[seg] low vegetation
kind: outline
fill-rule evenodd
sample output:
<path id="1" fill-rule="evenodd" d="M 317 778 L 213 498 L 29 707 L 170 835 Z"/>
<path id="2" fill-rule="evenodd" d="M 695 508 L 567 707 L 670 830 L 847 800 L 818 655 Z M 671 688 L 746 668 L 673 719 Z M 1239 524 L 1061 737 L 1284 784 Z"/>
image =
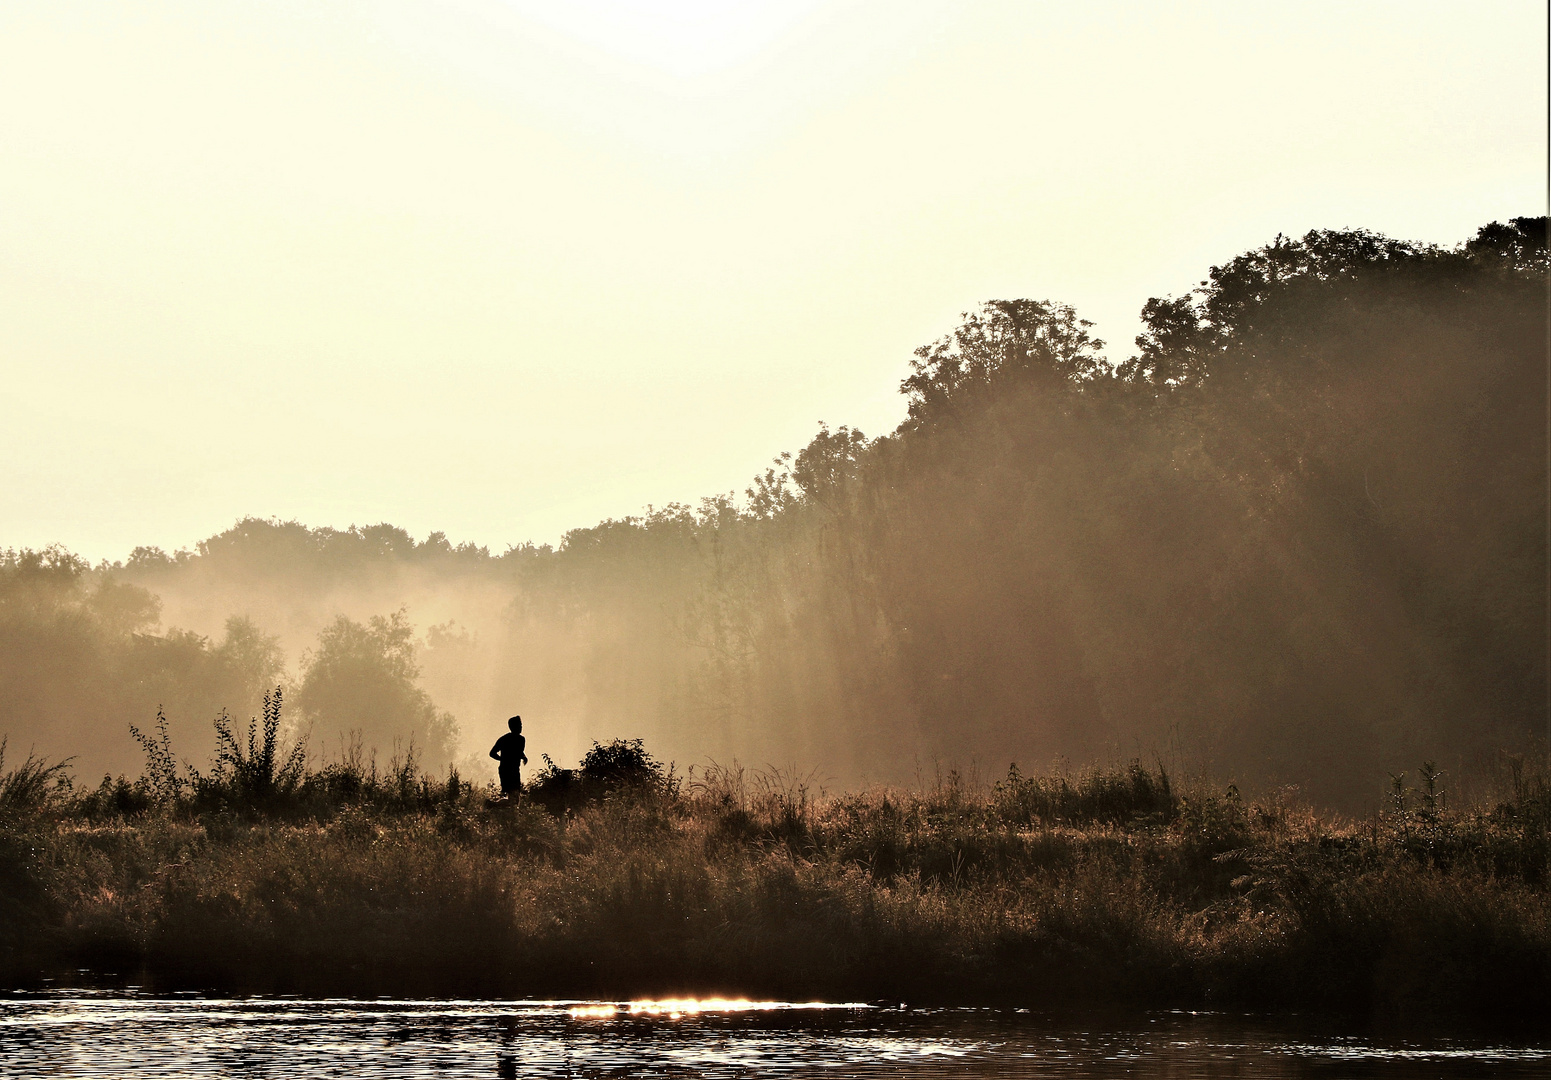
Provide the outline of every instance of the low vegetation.
<path id="1" fill-rule="evenodd" d="M 86 968 L 101 978 L 240 991 L 540 995 L 737 994 L 1056 1007 L 1105 1005 L 1304 1009 L 1398 1024 L 1544 1024 L 1551 1013 L 1551 791 L 1544 762 L 1511 760 L 1501 796 L 1477 807 L 1450 806 L 1440 773 L 1397 778 L 1381 813 L 1365 821 L 1332 820 L 1287 798 L 1259 801 L 1176 779 L 1142 763 L 1075 774 L 1009 775 L 987 788 L 951 774 L 916 789 L 824 795 L 794 776 L 714 766 L 679 776 L 632 741 L 596 746 L 575 770 L 542 769 L 527 798 L 508 803 L 456 774 L 425 775 L 410 754 L 381 770 L 353 755 L 312 767 L 282 741 L 278 699 L 246 733 L 222 726 L 220 757 L 207 775 L 176 766 L 165 736 L 144 735 L 146 774 L 79 791 L 62 768 L 30 759 L 7 771 L 0 757 L 0 963 L 11 986 Z"/>

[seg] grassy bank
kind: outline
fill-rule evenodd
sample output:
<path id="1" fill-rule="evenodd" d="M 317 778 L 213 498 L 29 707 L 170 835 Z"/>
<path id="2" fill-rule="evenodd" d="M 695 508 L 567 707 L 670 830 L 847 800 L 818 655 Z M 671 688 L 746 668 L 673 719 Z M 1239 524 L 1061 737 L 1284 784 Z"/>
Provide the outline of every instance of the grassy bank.
<path id="1" fill-rule="evenodd" d="M 501 804 L 461 780 L 345 761 L 315 770 L 281 758 L 260 731 L 255 742 L 232 737 L 211 775 L 182 774 L 153 750 L 146 776 L 82 792 L 34 761 L 0 773 L 0 961 L 11 986 L 80 967 L 168 985 L 293 992 L 548 995 L 730 994 L 1028 1005 L 1195 1006 L 1314 1009 L 1391 1023 L 1541 1024 L 1551 1015 L 1551 892 L 1547 875 L 1551 794 L 1542 774 L 1526 776 L 1495 806 L 1447 810 L 1433 780 L 1400 790 L 1377 819 L 1343 823 L 1291 805 L 1250 803 L 1230 791 L 1180 791 L 1162 771 L 1140 766 L 1068 776 L 1010 777 L 978 790 L 950 778 L 916 791 L 877 790 L 823 797 L 778 777 L 718 768 L 678 780 L 626 743 L 570 774 L 548 769 L 522 804 Z"/>

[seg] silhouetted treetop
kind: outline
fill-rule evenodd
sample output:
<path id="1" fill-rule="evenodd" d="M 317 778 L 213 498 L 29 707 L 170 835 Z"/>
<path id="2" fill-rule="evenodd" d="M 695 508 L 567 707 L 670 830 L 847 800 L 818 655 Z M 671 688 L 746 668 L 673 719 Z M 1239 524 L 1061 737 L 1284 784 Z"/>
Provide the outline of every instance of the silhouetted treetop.
<path id="1" fill-rule="evenodd" d="M 349 577 L 386 564 L 477 567 L 492 561 L 488 549 L 469 543 L 453 546 L 442 532 L 434 532 L 418 543 L 405 529 L 386 524 L 345 528 L 309 527 L 298 522 L 250 517 L 237 521 L 232 527 L 197 544 L 195 551 L 181 551 L 171 555 L 155 547 L 136 547 L 122 568 L 136 574 L 152 576 L 173 572 L 184 566 L 198 566 L 225 576 L 263 577 L 300 574 Z"/>
<path id="2" fill-rule="evenodd" d="M 1135 340 L 1140 353 L 1118 368 L 1123 379 L 1162 388 L 1197 386 L 1222 367 L 1225 356 L 1247 361 L 1263 350 L 1307 339 L 1330 319 L 1368 318 L 1376 313 L 1375 304 L 1394 305 L 1397 287 L 1405 292 L 1404 303 L 1438 303 L 1483 285 L 1480 269 L 1489 268 L 1536 281 L 1547 271 L 1546 218 L 1513 218 L 1507 226 L 1495 222 L 1481 228 L 1474 239 L 1453 250 L 1395 240 L 1364 230 L 1313 230 L 1297 241 L 1278 236 L 1273 242 L 1212 268 L 1207 280 L 1185 297 L 1148 299 L 1141 313 L 1146 330 Z"/>
<path id="3" fill-rule="evenodd" d="M 1483 263 L 1495 263 L 1512 272 L 1524 274 L 1544 273 L 1551 261 L 1548 257 L 1548 219 L 1544 217 L 1514 217 L 1506 224 L 1494 222 L 1482 227 L 1475 238 L 1465 244 L 1464 250 L 1467 255 Z"/>
<path id="4" fill-rule="evenodd" d="M 916 350 L 911 373 L 900 385 L 909 402 L 909 416 L 900 431 L 919 431 L 948 421 L 1011 384 L 1031 384 L 1053 390 L 1070 390 L 1109 371 L 1102 354 L 1103 342 L 1089 335 L 1090 322 L 1081 319 L 1066 305 L 1034 300 L 998 300 L 985 303 L 979 310 L 963 314 L 964 322 L 950 335 Z"/>
<path id="5" fill-rule="evenodd" d="M 869 441 L 861 431 L 843 425 L 833 431 L 821 423 L 819 432 L 797 455 L 792 465 L 791 478 L 805 496 L 827 506 L 832 504 L 836 490 L 856 478 L 860 473 Z"/>

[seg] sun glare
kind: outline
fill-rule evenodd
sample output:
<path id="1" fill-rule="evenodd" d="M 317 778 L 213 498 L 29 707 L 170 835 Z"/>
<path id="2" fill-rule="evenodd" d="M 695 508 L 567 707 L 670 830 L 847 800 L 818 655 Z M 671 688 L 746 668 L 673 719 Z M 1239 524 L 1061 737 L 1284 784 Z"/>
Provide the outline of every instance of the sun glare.
<path id="1" fill-rule="evenodd" d="M 697 1015 L 704 1012 L 734 1012 L 767 1011 L 783 1008 L 783 1003 L 770 1001 L 752 1001 L 745 999 L 708 998 L 704 999 L 683 998 L 679 999 L 645 1000 L 630 1002 L 629 1009 L 630 1015 L 663 1016 L 674 1019 L 687 1015 Z"/>
<path id="2" fill-rule="evenodd" d="M 627 1004 L 603 1003 L 575 1004 L 566 1010 L 571 1019 L 611 1019 L 624 1012 L 633 1017 L 660 1017 L 675 1019 L 707 1013 L 736 1013 L 812 1008 L 856 1008 L 855 1004 L 836 1004 L 820 1002 L 797 1004 L 788 1002 L 719 998 L 687 998 L 649 999 L 632 1001 Z"/>
<path id="3" fill-rule="evenodd" d="M 506 0 L 507 5 L 524 17 L 587 46 L 622 60 L 665 71 L 679 77 L 691 77 L 736 67 L 767 49 L 823 4 L 825 0 L 570 0 L 562 5 L 545 0 Z"/>
<path id="4" fill-rule="evenodd" d="M 614 1004 L 596 1004 L 594 1005 L 578 1005 L 568 1008 L 568 1015 L 574 1019 L 607 1019 L 617 1015 L 618 1009 Z"/>

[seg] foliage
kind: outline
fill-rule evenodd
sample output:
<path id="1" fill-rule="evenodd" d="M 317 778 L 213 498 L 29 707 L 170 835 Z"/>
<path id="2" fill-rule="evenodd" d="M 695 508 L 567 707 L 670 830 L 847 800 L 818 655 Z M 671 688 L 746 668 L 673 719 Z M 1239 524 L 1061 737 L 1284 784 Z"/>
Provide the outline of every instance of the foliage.
<path id="1" fill-rule="evenodd" d="M 164 712 L 158 707 L 154 736 L 143 733 L 133 724 L 129 725 L 132 737 L 141 745 L 146 757 L 144 776 L 148 787 L 156 798 L 164 802 L 175 802 L 189 782 L 179 775 Z M 222 725 L 226 722 L 224 715 L 216 723 L 218 734 L 225 734 L 230 739 L 229 731 L 223 732 Z M 268 701 L 266 700 L 266 717 L 268 712 Z"/>
<path id="2" fill-rule="evenodd" d="M 1097 824 L 1120 825 L 1136 820 L 1171 821 L 1179 811 L 1180 801 L 1161 763 L 1151 772 L 1135 760 L 1124 770 L 1109 771 L 1093 767 L 1075 779 L 1066 774 L 1024 776 L 1013 763 L 1006 778 L 993 787 L 993 803 L 1006 820 L 1024 824 L 1087 826 Z"/>
<path id="3" fill-rule="evenodd" d="M 227 619 L 224 639 L 214 641 L 182 631 L 155 632 L 162 604 L 150 591 L 56 548 L 40 551 L 0 552 L 0 689 L 8 703 L 5 725 L 11 737 L 28 737 L 48 757 L 72 756 L 89 768 L 126 767 L 136 754 L 121 722 L 105 726 L 103 720 L 146 715 L 158 707 L 169 732 L 183 745 L 202 753 L 212 745 L 203 718 L 218 705 L 257 706 L 262 687 L 279 674 L 278 646 L 244 617 Z"/>
<path id="4" fill-rule="evenodd" d="M 195 786 L 202 795 L 218 794 L 244 803 L 261 806 L 273 801 L 288 799 L 297 793 L 304 779 L 307 760 L 305 739 L 297 739 L 288 752 L 284 752 L 280 743 L 282 690 L 277 686 L 264 700 L 262 723 L 257 716 L 249 719 L 245 744 L 234 733 L 228 715 L 223 711 L 214 721 L 217 738 L 216 762 L 209 776 L 195 776 Z"/>
<path id="5" fill-rule="evenodd" d="M 68 760 L 51 764 L 31 754 L 19 765 L 9 770 L 4 767 L 8 740 L 0 737 L 0 814 L 11 815 L 31 813 L 46 809 L 68 779 Z"/>
<path id="6" fill-rule="evenodd" d="M 340 530 L 248 518 L 186 553 L 137 552 L 125 565 L 92 567 L 58 549 L 0 558 L 0 678 L 10 736 L 98 768 L 128 768 L 136 749 L 113 718 L 148 716 L 160 704 L 176 743 L 198 757 L 214 746 L 205 718 L 221 707 L 243 716 L 280 677 L 279 647 L 252 622 L 228 623 L 224 642 L 159 626 L 158 596 L 175 612 L 218 604 L 280 614 L 303 661 L 293 701 L 324 739 L 359 737 L 384 757 L 413 743 L 437 773 L 456 756 L 453 715 L 565 717 L 582 740 L 622 717 L 668 756 L 798 763 L 840 783 L 907 780 L 920 762 L 1084 761 L 1155 752 L 1232 779 L 1250 794 L 1296 783 L 1314 801 L 1357 812 L 1386 775 L 1419 760 L 1448 761 L 1454 783 L 1487 771 L 1499 750 L 1528 754 L 1545 731 L 1545 218 L 1513 218 L 1448 249 L 1344 229 L 1280 238 L 1215 265 L 1187 295 L 1149 299 L 1134 356 L 1113 364 L 1076 312 L 1052 300 L 996 300 L 917 352 L 901 386 L 910 416 L 880 438 L 829 425 L 756 476 L 741 503 L 726 493 L 569 531 L 560 545 L 489 551 L 380 524 Z M 429 599 L 469 632 L 415 635 L 407 613 Z M 338 612 L 397 612 L 356 622 Z"/>
<path id="7" fill-rule="evenodd" d="M 1523 762 L 1519 783 L 1492 806 L 1445 805 L 1439 775 L 1404 790 L 1410 820 L 1335 821 L 1290 801 L 1253 802 L 1136 765 L 1069 775 L 1012 775 L 987 790 L 951 773 L 920 791 L 879 788 L 827 797 L 795 775 L 714 766 L 680 786 L 634 740 L 595 744 L 590 775 L 632 795 L 579 802 L 563 817 L 405 769 L 403 761 L 383 774 L 350 756 L 303 773 L 290 802 L 235 787 L 221 806 L 183 797 L 171 813 L 114 817 L 89 794 L 61 797 L 22 834 L 0 824 L 0 844 L 19 855 L 12 878 L 0 873 L 0 906 L 27 934 L 0 932 L 0 970 L 13 979 L 26 970 L 134 965 L 153 985 L 258 988 L 282 992 L 622 996 L 689 992 L 1057 1007 L 1095 1006 L 1299 1008 L 1432 1030 L 1514 1022 L 1542 1034 L 1551 994 L 1551 898 L 1544 870 L 1547 822 L 1534 817 L 1540 765 Z M 241 760 L 264 759 L 259 735 Z"/>
<path id="8" fill-rule="evenodd" d="M 525 790 L 528 798 L 555 811 L 567 810 L 614 795 L 651 795 L 674 791 L 678 787 L 670 766 L 666 767 L 645 750 L 643 739 L 613 739 L 606 743 L 593 742 L 576 769 L 559 769 L 547 754 L 542 757 L 545 763 Z"/>
<path id="9" fill-rule="evenodd" d="M 606 787 L 660 787 L 667 781 L 668 771 L 645 750 L 643 740 L 637 739 L 615 739 L 603 745 L 595 741 L 581 759 L 579 772 L 584 781 Z"/>
<path id="10" fill-rule="evenodd" d="M 343 733 L 353 731 L 365 733 L 380 747 L 407 745 L 416 736 L 423 741 L 428 759 L 439 766 L 449 761 L 456 743 L 456 722 L 449 713 L 437 709 L 429 694 L 417 684 L 421 672 L 415 656 L 414 630 L 402 609 L 385 617 L 376 615 L 363 624 L 340 615 L 319 633 L 317 647 L 303 657 L 303 673 L 295 702 L 316 728 Z"/>
<path id="11" fill-rule="evenodd" d="M 978 311 L 964 314 L 964 321 L 950 336 L 916 350 L 912 373 L 900 386 L 910 404 L 906 431 L 920 431 L 982 407 L 996 394 L 1006 393 L 1009 387 L 1025 382 L 1053 390 L 1081 385 L 1107 372 L 1102 353 L 1103 342 L 1089 335 L 1090 323 L 1079 319 L 1069 306 L 1034 300 L 998 300 L 985 303 Z"/>

